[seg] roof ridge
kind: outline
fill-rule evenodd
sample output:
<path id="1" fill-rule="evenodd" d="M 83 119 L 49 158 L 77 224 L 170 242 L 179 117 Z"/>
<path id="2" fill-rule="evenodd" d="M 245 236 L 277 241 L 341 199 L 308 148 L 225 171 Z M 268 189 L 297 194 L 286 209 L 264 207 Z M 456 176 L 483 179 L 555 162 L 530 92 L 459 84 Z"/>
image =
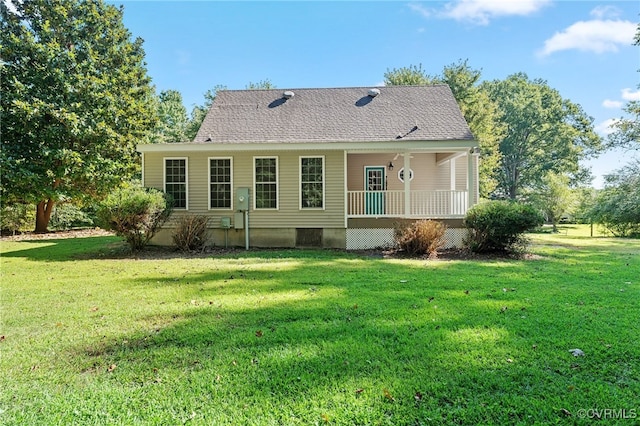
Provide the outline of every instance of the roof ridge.
<path id="1" fill-rule="evenodd" d="M 287 87 L 267 89 L 221 89 L 217 91 L 217 93 L 226 92 L 261 92 L 284 91 L 289 90 L 293 91 L 298 90 L 334 90 L 353 89 L 390 88 L 394 89 L 397 88 L 419 88 L 442 87 L 449 87 L 449 85 L 445 83 L 433 83 L 435 84 L 421 85 L 393 85 L 385 86 L 387 85 L 356 86 L 334 87 Z"/>

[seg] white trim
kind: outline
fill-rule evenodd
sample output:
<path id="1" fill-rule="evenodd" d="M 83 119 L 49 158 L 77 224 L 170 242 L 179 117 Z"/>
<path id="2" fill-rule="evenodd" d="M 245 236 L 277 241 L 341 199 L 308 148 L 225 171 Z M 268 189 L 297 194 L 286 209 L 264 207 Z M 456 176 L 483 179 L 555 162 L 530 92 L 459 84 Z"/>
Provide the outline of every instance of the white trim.
<path id="1" fill-rule="evenodd" d="M 325 155 L 309 155 L 307 156 L 299 156 L 299 171 L 298 175 L 299 179 L 299 183 L 298 187 L 299 193 L 299 210 L 304 211 L 321 211 L 326 210 L 326 201 L 325 196 L 326 192 L 325 161 Z M 322 162 L 322 207 L 302 207 L 302 159 L 305 158 L 321 158 Z"/>
<path id="2" fill-rule="evenodd" d="M 473 206 L 474 198 L 474 194 L 475 176 L 473 164 L 474 156 L 472 153 L 467 153 L 467 180 L 468 202 L 468 209 Z"/>
<path id="3" fill-rule="evenodd" d="M 266 142 L 260 143 L 252 142 L 204 143 L 196 143 L 190 142 L 178 143 L 142 144 L 137 146 L 137 152 L 188 152 L 253 151 L 287 151 L 300 150 L 327 151 L 346 150 L 350 152 L 371 153 L 379 153 L 384 152 L 395 153 L 399 151 L 426 152 L 436 152 L 440 153 L 444 151 L 461 152 L 477 146 L 477 140 L 444 140 L 422 141 L 400 141 L 394 140 L 390 141 L 335 142 L 310 142 L 304 143 Z"/>
<path id="4" fill-rule="evenodd" d="M 208 185 L 207 189 L 208 197 L 208 210 L 213 211 L 233 211 L 234 201 L 234 194 L 233 177 L 234 173 L 233 156 L 225 156 L 223 157 L 208 157 L 207 161 L 208 179 Z M 230 160 L 230 193 L 231 199 L 229 208 L 212 208 L 211 205 L 211 163 L 210 165 L 211 160 Z"/>
<path id="5" fill-rule="evenodd" d="M 166 160 L 185 160 L 185 207 L 180 207 L 178 208 L 174 207 L 174 210 L 181 210 L 188 211 L 189 209 L 189 174 L 188 157 L 163 157 L 163 164 L 162 162 L 163 169 L 163 190 L 166 194 Z"/>
<path id="6" fill-rule="evenodd" d="M 404 183 L 404 179 L 401 176 L 402 173 L 404 176 L 404 167 L 403 167 L 398 170 L 397 177 L 399 181 Z M 409 170 L 409 176 L 411 182 L 414 178 L 414 173 L 412 169 Z"/>
<path id="7" fill-rule="evenodd" d="M 146 171 L 145 162 L 145 154 L 143 151 L 141 154 L 141 183 L 142 187 L 145 187 L 145 169 Z"/>
<path id="8" fill-rule="evenodd" d="M 452 161 L 458 158 L 465 156 L 467 152 L 465 149 L 464 151 L 460 151 L 458 152 L 452 153 L 445 158 L 438 161 L 436 163 L 437 166 L 440 166 L 445 163 L 449 161 Z"/>
<path id="9" fill-rule="evenodd" d="M 342 175 L 343 181 L 343 198 L 344 220 L 344 229 L 348 228 L 348 208 L 349 210 L 348 201 L 348 156 L 347 151 L 343 151 L 343 171 Z"/>
<path id="10" fill-rule="evenodd" d="M 450 186 L 450 190 L 456 190 L 457 183 L 456 170 L 456 158 L 452 158 L 450 162 L 449 163 L 449 172 Z"/>
<path id="11" fill-rule="evenodd" d="M 279 210 L 279 192 L 280 188 L 279 181 L 279 156 L 253 156 L 253 190 L 254 194 L 253 199 L 253 210 L 266 211 L 275 211 Z M 276 208 L 256 208 L 257 195 L 256 186 L 256 159 L 275 159 L 276 173 L 276 182 L 275 180 L 276 188 Z"/>

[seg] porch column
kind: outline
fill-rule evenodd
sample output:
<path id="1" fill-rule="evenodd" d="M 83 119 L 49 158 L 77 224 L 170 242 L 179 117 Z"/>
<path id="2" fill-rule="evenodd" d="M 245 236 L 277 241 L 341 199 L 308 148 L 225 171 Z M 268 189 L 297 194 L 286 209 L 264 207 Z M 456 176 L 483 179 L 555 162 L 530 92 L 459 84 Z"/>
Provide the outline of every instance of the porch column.
<path id="1" fill-rule="evenodd" d="M 475 177 L 474 168 L 474 157 L 473 153 L 475 148 L 473 148 L 467 152 L 467 189 L 468 197 L 466 209 L 467 210 L 473 205 L 474 199 L 474 192 L 473 188 L 475 187 L 475 182 L 474 175 Z"/>
<path id="2" fill-rule="evenodd" d="M 410 187 L 411 187 L 410 180 L 410 156 L 411 158 L 410 152 L 405 152 L 404 155 L 404 212 L 405 217 L 409 217 L 411 214 L 411 196 Z"/>
<path id="3" fill-rule="evenodd" d="M 456 158 L 452 158 L 449 162 L 450 172 L 450 190 L 455 192 L 456 188 Z"/>

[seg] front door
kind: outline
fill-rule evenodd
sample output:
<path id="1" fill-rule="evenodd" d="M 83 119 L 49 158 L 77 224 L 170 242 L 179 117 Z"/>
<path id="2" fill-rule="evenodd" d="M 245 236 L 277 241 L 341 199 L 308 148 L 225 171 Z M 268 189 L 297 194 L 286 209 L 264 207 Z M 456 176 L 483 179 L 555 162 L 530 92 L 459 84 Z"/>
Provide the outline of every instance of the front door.
<path id="1" fill-rule="evenodd" d="M 385 168 L 377 166 L 375 167 L 365 167 L 365 214 L 370 215 L 383 215 L 385 212 L 385 198 L 384 194 L 385 186 Z"/>

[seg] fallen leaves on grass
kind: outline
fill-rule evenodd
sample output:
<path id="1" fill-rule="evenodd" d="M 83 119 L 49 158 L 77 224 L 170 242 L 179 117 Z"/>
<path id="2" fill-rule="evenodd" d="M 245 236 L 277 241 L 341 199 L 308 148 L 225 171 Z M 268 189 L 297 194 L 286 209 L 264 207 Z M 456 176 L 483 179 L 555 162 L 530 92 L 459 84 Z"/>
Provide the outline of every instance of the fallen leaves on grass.
<path id="1" fill-rule="evenodd" d="M 256 337 L 261 338 L 259 337 L 263 337 L 263 332 L 261 330 L 257 330 L 255 333 Z"/>
<path id="2" fill-rule="evenodd" d="M 117 368 L 116 364 L 112 364 L 107 368 L 107 372 L 112 372 Z"/>
<path id="3" fill-rule="evenodd" d="M 395 402 L 395 398 L 393 396 L 389 391 L 388 389 L 384 388 L 383 390 L 383 394 L 386 400 L 387 400 L 390 402 Z"/>

